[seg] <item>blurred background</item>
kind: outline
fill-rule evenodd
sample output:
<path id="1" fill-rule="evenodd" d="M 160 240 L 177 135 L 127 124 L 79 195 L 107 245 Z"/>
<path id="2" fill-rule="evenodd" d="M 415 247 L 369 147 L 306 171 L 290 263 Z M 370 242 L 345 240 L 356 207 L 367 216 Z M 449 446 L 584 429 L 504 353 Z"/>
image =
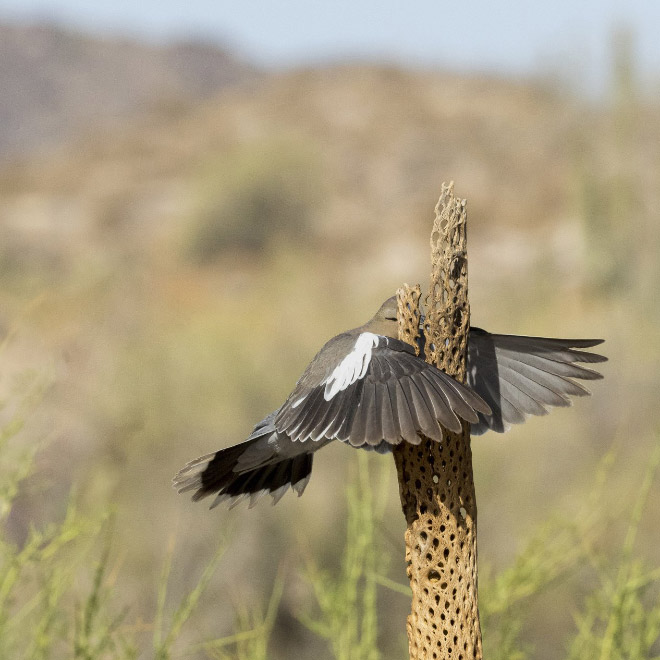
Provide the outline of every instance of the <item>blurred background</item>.
<path id="1" fill-rule="evenodd" d="M 317 624 L 328 614 L 314 593 L 315 570 L 340 581 L 347 534 L 346 484 L 357 480 L 357 453 L 339 445 L 320 452 L 304 498 L 288 495 L 276 506 L 210 511 L 171 490 L 170 478 L 188 460 L 244 439 L 258 420 L 280 404 L 321 343 L 338 332 L 363 323 L 402 282 L 427 284 L 433 210 L 443 181 L 454 180 L 457 195 L 468 199 L 472 323 L 502 333 L 605 338 L 605 380 L 592 385 L 593 396 L 502 435 L 489 434 L 473 440 L 479 519 L 479 553 L 487 658 L 651 658 L 660 654 L 657 586 L 660 539 L 659 485 L 651 480 L 657 442 L 660 383 L 660 222 L 660 5 L 648 2 L 465 3 L 449 8 L 433 2 L 282 2 L 92 3 L 75 0 L 0 0 L 0 332 L 1 348 L 0 639 L 6 657 L 133 657 L 406 658 L 405 620 L 411 601 L 391 583 L 406 584 L 402 518 L 392 457 L 373 457 L 367 464 L 377 508 L 378 623 L 375 646 L 342 656 Z M 626 649 L 624 610 L 640 625 L 639 655 L 616 655 L 612 649 Z M 227 636 L 259 629 L 261 647 L 231 644 Z M 202 594 L 200 579 L 219 546 L 223 553 Z"/>

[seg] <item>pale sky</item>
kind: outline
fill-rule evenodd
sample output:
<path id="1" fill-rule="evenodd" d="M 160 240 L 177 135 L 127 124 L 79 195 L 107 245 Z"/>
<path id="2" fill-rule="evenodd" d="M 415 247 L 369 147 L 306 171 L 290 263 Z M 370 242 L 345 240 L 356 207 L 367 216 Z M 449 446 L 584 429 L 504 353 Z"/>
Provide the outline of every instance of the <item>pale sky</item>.
<path id="1" fill-rule="evenodd" d="M 101 32 L 108 31 L 159 40 L 177 37 L 199 36 L 228 45 L 259 64 L 278 67 L 349 58 L 384 59 L 399 63 L 508 74 L 525 74 L 558 70 L 561 74 L 588 82 L 603 81 L 609 65 L 609 46 L 614 26 L 625 24 L 635 32 L 637 62 L 646 81 L 660 81 L 660 0 L 556 0 L 552 2 L 527 0 L 466 0 L 450 3 L 439 0 L 335 0 L 321 3 L 310 0 L 232 0 L 117 0 L 101 3 L 94 0 L 0 0 L 0 20 L 53 19 L 62 24 Z"/>

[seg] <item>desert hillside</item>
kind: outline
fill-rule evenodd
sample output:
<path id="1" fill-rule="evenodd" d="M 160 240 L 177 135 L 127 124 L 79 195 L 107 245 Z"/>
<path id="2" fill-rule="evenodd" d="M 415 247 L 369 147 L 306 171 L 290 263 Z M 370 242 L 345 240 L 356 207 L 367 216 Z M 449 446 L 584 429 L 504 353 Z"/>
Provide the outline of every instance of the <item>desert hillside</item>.
<path id="1" fill-rule="evenodd" d="M 143 43 L 130 38 L 91 36 L 44 24 L 27 26 L 0 23 L 0 134 L 0 163 L 8 157 L 62 143 L 78 133 L 100 125 L 114 125 L 145 112 L 176 112 L 229 86 L 254 79 L 257 73 L 254 67 L 219 47 L 192 41 L 159 46 Z"/>

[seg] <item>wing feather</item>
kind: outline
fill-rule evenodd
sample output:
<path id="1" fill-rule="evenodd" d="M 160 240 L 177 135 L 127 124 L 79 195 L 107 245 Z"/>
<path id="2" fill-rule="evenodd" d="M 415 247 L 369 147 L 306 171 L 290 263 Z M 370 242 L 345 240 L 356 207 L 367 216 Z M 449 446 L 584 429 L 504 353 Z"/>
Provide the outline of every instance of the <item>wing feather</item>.
<path id="1" fill-rule="evenodd" d="M 378 382 L 373 382 L 374 395 L 373 402 L 373 408 L 369 413 L 367 427 L 366 438 L 369 444 L 376 446 L 383 440 L 384 436 L 382 422 L 382 412 L 387 394 L 384 385 Z"/>
<path id="2" fill-rule="evenodd" d="M 478 395 L 415 355 L 412 347 L 398 340 L 370 333 L 355 334 L 346 333 L 339 343 L 332 341 L 316 357 L 274 419 L 274 426 L 278 433 L 285 433 L 294 441 L 320 442 L 337 439 L 358 447 L 366 446 L 381 447 L 383 442 L 393 445 L 403 440 L 416 444 L 420 442 L 419 432 L 436 441 L 442 440 L 442 426 L 455 431 L 461 428 L 460 418 L 470 421 L 478 420 L 477 412 L 490 413 L 490 408 Z"/>
<path id="3" fill-rule="evenodd" d="M 419 444 L 421 440 L 415 427 L 415 423 L 412 417 L 412 403 L 409 399 L 403 387 L 403 379 L 396 380 L 396 413 L 401 429 L 401 438 L 412 444 Z"/>
<path id="4" fill-rule="evenodd" d="M 590 392 L 577 380 L 589 381 L 603 378 L 599 372 L 576 363 L 596 364 L 606 361 L 606 357 L 580 349 L 591 348 L 600 344 L 603 340 L 591 339 L 578 340 L 490 334 L 478 328 L 471 328 L 468 343 L 468 385 L 491 406 L 491 415 L 479 413 L 479 422 L 472 427 L 473 434 L 480 434 L 490 429 L 500 432 L 507 430 L 510 424 L 523 422 L 528 415 L 545 415 L 549 406 L 565 407 L 571 405 L 571 396 L 586 396 Z"/>

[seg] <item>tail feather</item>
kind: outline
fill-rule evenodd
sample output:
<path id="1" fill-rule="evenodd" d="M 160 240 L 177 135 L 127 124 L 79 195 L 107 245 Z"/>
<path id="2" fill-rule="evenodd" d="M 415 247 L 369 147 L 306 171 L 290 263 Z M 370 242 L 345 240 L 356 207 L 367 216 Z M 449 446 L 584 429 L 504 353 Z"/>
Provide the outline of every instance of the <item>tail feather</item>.
<path id="1" fill-rule="evenodd" d="M 273 498 L 273 504 L 277 503 L 290 486 L 300 497 L 308 482 L 312 471 L 313 453 L 306 453 L 285 457 L 274 454 L 260 465 L 246 469 L 240 463 L 241 457 L 249 450 L 254 451 L 256 443 L 264 443 L 265 438 L 260 436 L 231 447 L 201 457 L 187 464 L 174 478 L 173 483 L 179 493 L 194 491 L 192 499 L 197 501 L 216 493 L 210 508 L 214 508 L 223 502 L 228 501 L 231 508 L 247 497 L 251 498 L 249 507 L 253 507 L 261 496 L 269 493 Z"/>

